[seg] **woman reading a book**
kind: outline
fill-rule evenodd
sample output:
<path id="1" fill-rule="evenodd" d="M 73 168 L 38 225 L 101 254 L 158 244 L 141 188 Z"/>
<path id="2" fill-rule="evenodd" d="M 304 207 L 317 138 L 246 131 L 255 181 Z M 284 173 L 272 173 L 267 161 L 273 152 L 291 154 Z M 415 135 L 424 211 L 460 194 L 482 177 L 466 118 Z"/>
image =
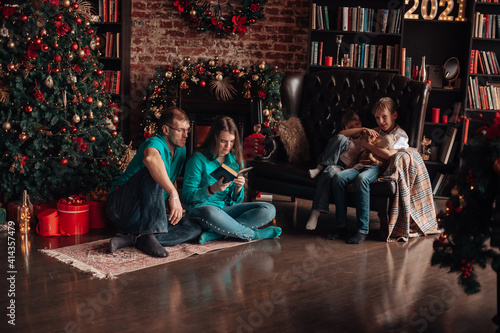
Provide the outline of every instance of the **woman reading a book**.
<path id="1" fill-rule="evenodd" d="M 238 129 L 233 119 L 222 115 L 215 120 L 198 151 L 193 154 L 186 164 L 182 193 L 183 202 L 185 203 L 188 216 L 194 220 L 198 221 L 205 230 L 200 237 L 200 244 L 226 236 L 250 240 L 278 237 L 281 233 L 281 228 L 272 226 L 262 229 L 257 229 L 267 224 L 274 218 L 276 211 L 272 204 L 263 202 L 251 202 L 243 203 L 245 177 L 237 172 L 243 167 L 243 154 Z M 232 172 L 237 175 L 229 176 Z M 221 171 L 222 167 L 226 171 Z"/>

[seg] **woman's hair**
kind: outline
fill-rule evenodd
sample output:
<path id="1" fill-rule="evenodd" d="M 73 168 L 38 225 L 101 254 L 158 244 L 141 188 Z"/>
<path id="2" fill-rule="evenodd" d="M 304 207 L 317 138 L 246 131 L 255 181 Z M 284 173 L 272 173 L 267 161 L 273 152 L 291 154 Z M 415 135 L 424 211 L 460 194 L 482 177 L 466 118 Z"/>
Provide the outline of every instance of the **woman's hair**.
<path id="1" fill-rule="evenodd" d="M 354 121 L 356 120 L 360 121 L 360 119 L 359 115 L 357 111 L 353 109 L 349 109 L 342 117 L 341 121 L 343 129 L 344 128 L 345 128 L 350 121 Z"/>
<path id="2" fill-rule="evenodd" d="M 188 121 L 189 123 L 189 118 L 185 112 L 181 108 L 174 106 L 168 108 L 162 112 L 158 121 L 158 126 L 160 130 L 165 125 L 167 125 L 172 126 L 174 120 L 178 120 L 180 122 L 184 121 Z"/>
<path id="3" fill-rule="evenodd" d="M 372 112 L 375 113 L 375 111 L 380 110 L 385 110 L 385 109 L 389 110 L 391 114 L 395 113 L 397 111 L 397 107 L 395 102 L 392 98 L 388 97 L 383 97 L 376 101 L 373 106 Z"/>
<path id="4" fill-rule="evenodd" d="M 205 139 L 198 150 L 205 155 L 209 160 L 213 160 L 217 158 L 219 139 L 221 132 L 226 131 L 235 136 L 235 141 L 233 147 L 231 151 L 235 156 L 237 162 L 240 167 L 243 167 L 243 156 L 241 143 L 238 128 L 236 124 L 232 118 L 225 116 L 219 116 L 212 124 L 208 133 Z"/>

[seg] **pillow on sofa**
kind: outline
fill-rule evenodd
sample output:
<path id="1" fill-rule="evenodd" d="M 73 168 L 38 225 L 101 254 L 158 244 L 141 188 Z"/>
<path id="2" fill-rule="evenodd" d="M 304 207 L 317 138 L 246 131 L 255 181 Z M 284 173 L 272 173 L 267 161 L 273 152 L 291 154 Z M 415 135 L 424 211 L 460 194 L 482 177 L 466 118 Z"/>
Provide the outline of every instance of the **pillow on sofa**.
<path id="1" fill-rule="evenodd" d="M 309 153 L 309 145 L 305 133 L 303 126 L 299 118 L 293 117 L 287 120 L 283 120 L 279 122 L 277 127 L 279 135 L 285 149 L 287 156 L 289 162 L 296 163 L 309 161 L 310 156 Z"/>

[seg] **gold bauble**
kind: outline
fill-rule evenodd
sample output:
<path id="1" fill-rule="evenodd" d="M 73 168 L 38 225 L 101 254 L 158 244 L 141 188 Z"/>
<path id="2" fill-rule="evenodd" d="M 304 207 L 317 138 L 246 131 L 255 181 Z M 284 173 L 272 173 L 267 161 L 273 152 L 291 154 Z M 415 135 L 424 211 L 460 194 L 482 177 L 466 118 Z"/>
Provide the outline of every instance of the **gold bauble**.
<path id="1" fill-rule="evenodd" d="M 66 56 L 66 59 L 69 61 L 73 60 L 74 56 L 72 53 L 68 53 Z"/>
<path id="2" fill-rule="evenodd" d="M 197 13 L 197 11 L 193 9 L 193 10 L 190 11 L 190 15 L 193 17 L 195 17 Z"/>
<path id="3" fill-rule="evenodd" d="M 79 116 L 76 114 L 75 114 L 72 119 L 74 123 L 79 123 L 81 119 L 80 116 Z"/>
<path id="4" fill-rule="evenodd" d="M 172 76 L 172 72 L 171 71 L 167 71 L 165 74 L 166 79 L 167 78 L 171 78 Z"/>
<path id="5" fill-rule="evenodd" d="M 63 6 L 65 7 L 69 7 L 71 5 L 71 1 L 69 0 L 63 0 L 62 3 Z"/>
<path id="6" fill-rule="evenodd" d="M 11 129 L 11 125 L 10 122 L 6 121 L 8 122 L 4 122 L 2 125 L 2 128 L 6 131 L 10 130 Z"/>
<path id="7" fill-rule="evenodd" d="M 49 88 L 49 89 L 53 88 L 54 83 L 53 78 L 49 75 L 45 80 L 45 86 Z"/>
<path id="8" fill-rule="evenodd" d="M 85 51 L 81 49 L 79 49 L 78 52 L 78 56 L 81 58 L 85 57 Z"/>
<path id="9" fill-rule="evenodd" d="M 221 74 L 217 74 L 216 79 L 218 81 L 222 81 L 223 79 L 223 75 Z"/>
<path id="10" fill-rule="evenodd" d="M 96 137 L 92 135 L 88 137 L 90 138 L 88 139 L 90 143 L 91 142 L 95 142 L 96 138 Z"/>
<path id="11" fill-rule="evenodd" d="M 209 63 L 210 66 L 214 66 L 215 65 L 215 61 L 214 60 L 210 60 Z"/>
<path id="12" fill-rule="evenodd" d="M 15 43 L 13 41 L 9 41 L 7 44 L 7 46 L 9 49 L 13 49 L 15 47 Z"/>
<path id="13" fill-rule="evenodd" d="M 100 108 L 104 105 L 103 104 L 102 101 L 98 100 L 96 103 L 97 107 Z"/>
<path id="14" fill-rule="evenodd" d="M 264 109 L 263 112 L 263 116 L 268 117 L 270 112 L 269 113 L 269 109 Z"/>
<path id="15" fill-rule="evenodd" d="M 118 123 L 120 119 L 119 118 L 118 116 L 113 116 L 112 118 L 112 122 L 116 124 L 117 123 Z"/>
<path id="16" fill-rule="evenodd" d="M 266 63 L 265 62 L 261 62 L 259 65 L 259 68 L 262 70 L 264 70 L 266 66 Z"/>

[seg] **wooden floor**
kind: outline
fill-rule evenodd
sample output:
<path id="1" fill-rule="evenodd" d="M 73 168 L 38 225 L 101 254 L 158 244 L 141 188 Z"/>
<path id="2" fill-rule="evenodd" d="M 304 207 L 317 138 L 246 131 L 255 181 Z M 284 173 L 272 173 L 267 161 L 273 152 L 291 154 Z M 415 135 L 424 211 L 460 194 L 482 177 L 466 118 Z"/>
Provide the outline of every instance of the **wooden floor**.
<path id="1" fill-rule="evenodd" d="M 79 272 L 69 266 L 39 252 L 39 248 L 71 245 L 109 237 L 113 232 L 112 228 L 93 230 L 85 235 L 62 238 L 44 238 L 31 234 L 25 243 L 17 238 L 16 263 L 18 271 L 15 284 L 16 326 L 8 325 L 5 311 L 7 304 L 6 296 L 9 285 L 4 273 L 0 283 L 1 290 L 0 303 L 2 309 L 0 332 L 212 332 L 475 332 L 494 332 L 497 328 L 491 320 L 496 312 L 496 276 L 490 266 L 479 273 L 482 291 L 474 296 L 466 296 L 456 284 L 457 275 L 430 265 L 434 236 L 411 240 L 407 243 L 386 243 L 376 240 L 378 224 L 373 214 L 370 238 L 360 245 L 350 245 L 341 240 L 327 241 L 325 237 L 331 227 L 332 213 L 322 216 L 316 232 L 304 232 L 311 202 L 298 200 L 297 227 L 292 227 L 294 204 L 284 198 L 274 201 L 278 211 L 276 222 L 285 230 L 279 239 L 258 241 L 247 245 L 222 250 L 123 275 L 114 280 L 98 280 Z M 0 237 L 0 267 L 6 272 L 7 251 L 6 236 L 4 232 Z"/>

